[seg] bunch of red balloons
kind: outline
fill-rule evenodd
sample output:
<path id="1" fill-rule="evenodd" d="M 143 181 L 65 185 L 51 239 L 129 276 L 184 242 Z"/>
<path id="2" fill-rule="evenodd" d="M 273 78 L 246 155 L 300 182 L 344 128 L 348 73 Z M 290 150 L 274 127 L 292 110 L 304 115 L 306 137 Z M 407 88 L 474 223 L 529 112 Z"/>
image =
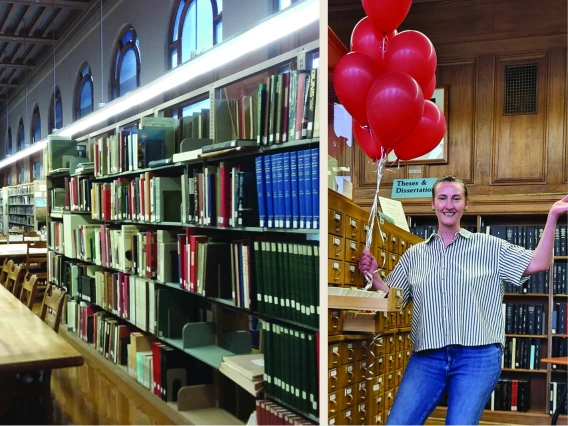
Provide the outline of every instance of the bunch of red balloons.
<path id="1" fill-rule="evenodd" d="M 351 36 L 351 51 L 339 60 L 334 72 L 334 84 L 336 93 L 342 104 L 353 118 L 353 132 L 358 144 L 368 157 L 375 161 L 382 157 L 382 147 L 387 154 L 393 149 L 398 159 L 409 160 L 427 154 L 439 144 L 445 133 L 445 117 L 439 107 L 430 101 L 436 86 L 435 72 L 437 61 L 436 53 L 430 40 L 422 33 L 410 30 L 397 33 L 396 29 L 408 14 L 412 0 L 361 0 L 367 16 L 356 24 Z"/>

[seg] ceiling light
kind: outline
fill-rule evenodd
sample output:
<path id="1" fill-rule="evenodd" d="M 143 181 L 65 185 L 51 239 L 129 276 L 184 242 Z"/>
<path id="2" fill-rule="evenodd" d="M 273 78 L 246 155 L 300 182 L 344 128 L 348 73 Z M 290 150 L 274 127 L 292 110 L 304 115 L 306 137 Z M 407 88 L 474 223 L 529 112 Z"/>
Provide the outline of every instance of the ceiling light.
<path id="1" fill-rule="evenodd" d="M 47 138 L 40 141 L 0 161 L 0 169 L 19 160 L 27 157 L 37 152 L 42 150 L 47 144 Z"/>

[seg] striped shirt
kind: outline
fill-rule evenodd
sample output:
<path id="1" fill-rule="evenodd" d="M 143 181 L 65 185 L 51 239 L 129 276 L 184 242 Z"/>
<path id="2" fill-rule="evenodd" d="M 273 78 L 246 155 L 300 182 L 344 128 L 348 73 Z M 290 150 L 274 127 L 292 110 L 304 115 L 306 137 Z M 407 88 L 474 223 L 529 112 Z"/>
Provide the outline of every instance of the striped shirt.
<path id="1" fill-rule="evenodd" d="M 453 241 L 445 248 L 442 238 L 437 233 L 406 251 L 384 282 L 390 287 L 404 289 L 404 305 L 413 300 L 411 337 L 415 351 L 440 348 L 450 345 L 476 346 L 497 343 L 505 344 L 504 321 L 502 310 L 505 281 L 519 286 L 529 277 L 522 277 L 535 252 L 512 244 L 499 238 L 484 234 L 472 233 L 462 228 L 455 236 Z"/>

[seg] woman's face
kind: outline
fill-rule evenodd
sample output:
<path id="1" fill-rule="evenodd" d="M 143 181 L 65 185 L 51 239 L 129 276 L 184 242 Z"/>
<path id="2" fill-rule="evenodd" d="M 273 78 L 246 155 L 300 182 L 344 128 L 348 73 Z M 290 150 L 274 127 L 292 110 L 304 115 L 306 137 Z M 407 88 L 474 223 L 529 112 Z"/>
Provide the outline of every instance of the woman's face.
<path id="1" fill-rule="evenodd" d="M 465 197 L 464 188 L 460 183 L 454 182 L 441 182 L 436 187 L 434 200 L 432 202 L 432 207 L 435 211 L 440 225 L 451 228 L 459 228 L 460 222 L 464 209 L 467 208 L 468 203 Z"/>

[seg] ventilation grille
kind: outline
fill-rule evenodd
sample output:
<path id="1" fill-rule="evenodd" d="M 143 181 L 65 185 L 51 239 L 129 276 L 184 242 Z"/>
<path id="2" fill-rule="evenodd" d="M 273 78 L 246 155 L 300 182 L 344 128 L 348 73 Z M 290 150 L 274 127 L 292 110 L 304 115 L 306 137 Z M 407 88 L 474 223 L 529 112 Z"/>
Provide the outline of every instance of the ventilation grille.
<path id="1" fill-rule="evenodd" d="M 527 65 L 505 66 L 505 92 L 504 115 L 533 114 L 537 113 L 537 64 L 525 64 Z"/>

